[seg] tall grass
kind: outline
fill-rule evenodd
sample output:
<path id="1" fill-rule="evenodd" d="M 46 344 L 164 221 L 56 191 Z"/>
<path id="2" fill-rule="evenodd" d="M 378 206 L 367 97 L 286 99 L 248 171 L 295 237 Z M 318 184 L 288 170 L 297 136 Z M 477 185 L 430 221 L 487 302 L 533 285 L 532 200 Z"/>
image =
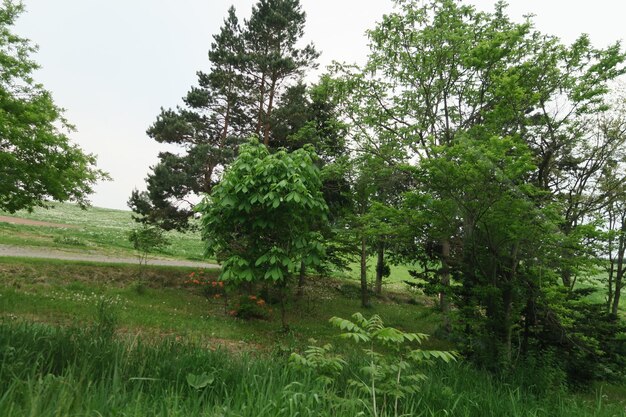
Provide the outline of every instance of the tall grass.
<path id="1" fill-rule="evenodd" d="M 98 336 L 98 325 L 91 328 L 60 328 L 43 325 L 6 322 L 0 324 L 0 415 L 4 417 L 88 415 L 92 416 L 239 416 L 244 417 L 311 416 L 366 416 L 370 414 L 365 396 L 349 390 L 345 381 L 350 375 L 343 375 L 331 389 L 333 395 L 326 395 L 324 390 L 311 375 L 294 370 L 283 357 L 238 355 L 219 350 L 213 351 L 174 339 L 165 339 L 156 344 L 148 344 L 139 339 L 118 340 Z M 454 365 L 428 370 L 429 377 L 420 393 L 404 400 L 403 413 L 413 416 L 574 416 L 625 416 L 623 406 L 585 403 L 560 390 L 547 393 L 517 388 L 464 365 Z M 187 374 L 211 374 L 215 381 L 202 390 L 196 390 L 187 383 Z M 359 366 L 353 359 L 352 366 Z"/>

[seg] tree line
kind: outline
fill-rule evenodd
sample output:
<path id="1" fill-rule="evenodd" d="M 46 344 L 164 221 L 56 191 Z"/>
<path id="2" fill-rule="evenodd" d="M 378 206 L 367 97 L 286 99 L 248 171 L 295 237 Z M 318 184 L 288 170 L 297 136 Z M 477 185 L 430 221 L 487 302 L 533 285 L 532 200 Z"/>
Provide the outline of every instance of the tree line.
<path id="1" fill-rule="evenodd" d="M 373 295 L 380 294 L 391 263 L 413 265 L 411 284 L 436 297 L 445 320 L 441 333 L 462 345 L 465 355 L 487 368 L 508 369 L 532 357 L 555 362 L 576 382 L 622 375 L 626 351 L 619 305 L 624 282 L 625 224 L 624 154 L 625 128 L 624 97 L 616 82 L 625 71 L 625 56 L 620 43 L 597 49 L 585 34 L 569 45 L 536 29 L 531 18 L 516 23 L 500 1 L 491 12 L 482 12 L 457 0 L 395 1 L 396 9 L 369 31 L 370 53 L 364 66 L 336 63 L 313 85 L 303 81 L 319 54 L 312 44 L 301 46 L 306 16 L 298 0 L 259 0 L 242 23 L 232 7 L 209 50 L 210 70 L 198 73 L 198 85 L 189 90 L 182 108 L 163 110 L 147 133 L 154 140 L 181 145 L 181 154 L 163 153 L 147 177 L 147 192 L 134 191 L 129 202 L 139 220 L 170 229 L 194 228 L 191 196 L 204 193 L 202 226 L 210 253 L 224 263 L 223 275 L 234 281 L 273 283 L 285 295 L 291 282 L 302 284 L 306 272 L 320 274 L 360 262 L 362 306 L 371 305 Z M 377 259 L 373 286 L 368 278 L 367 265 L 371 257 Z M 596 290 L 607 294 L 603 303 L 593 303 L 590 298 Z"/>

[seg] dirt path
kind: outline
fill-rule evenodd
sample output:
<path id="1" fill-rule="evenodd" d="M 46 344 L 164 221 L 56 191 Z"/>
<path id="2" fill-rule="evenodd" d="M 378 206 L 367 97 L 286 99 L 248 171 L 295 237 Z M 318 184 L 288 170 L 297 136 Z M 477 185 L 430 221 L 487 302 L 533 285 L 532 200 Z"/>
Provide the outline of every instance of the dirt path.
<path id="1" fill-rule="evenodd" d="M 53 227 L 62 228 L 77 228 L 80 226 L 66 224 L 45 222 L 46 221 L 40 221 L 29 219 L 7 216 L 0 216 L 0 222 L 4 222 L 14 224 L 24 225 L 41 226 Z"/>
<path id="2" fill-rule="evenodd" d="M 109 263 L 119 263 L 138 264 L 137 258 L 127 257 L 115 257 L 102 255 L 95 253 L 66 252 L 61 250 L 33 247 L 22 247 L 6 245 L 0 245 L 0 257 L 12 257 L 35 258 L 53 259 L 96 262 Z M 188 267 L 211 268 L 219 268 L 219 265 L 202 262 L 166 259 L 149 259 L 148 265 L 177 266 Z"/>

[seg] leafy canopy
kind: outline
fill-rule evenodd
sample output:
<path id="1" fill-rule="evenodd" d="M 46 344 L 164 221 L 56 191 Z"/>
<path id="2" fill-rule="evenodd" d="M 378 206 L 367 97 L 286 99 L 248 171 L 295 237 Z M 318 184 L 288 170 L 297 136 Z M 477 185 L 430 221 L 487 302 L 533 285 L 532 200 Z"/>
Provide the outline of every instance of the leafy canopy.
<path id="1" fill-rule="evenodd" d="M 290 153 L 282 149 L 272 154 L 266 147 L 252 140 L 241 146 L 239 156 L 225 173 L 223 179 L 197 208 L 202 214 L 202 227 L 203 237 L 207 242 L 207 254 L 222 262 L 222 279 L 240 281 L 256 281 L 265 280 L 276 283 L 281 283 L 301 266 L 301 261 L 306 266 L 318 265 L 324 252 L 317 226 L 326 220 L 327 206 L 322 196 L 320 173 L 314 163 L 315 153 L 309 146 Z"/>

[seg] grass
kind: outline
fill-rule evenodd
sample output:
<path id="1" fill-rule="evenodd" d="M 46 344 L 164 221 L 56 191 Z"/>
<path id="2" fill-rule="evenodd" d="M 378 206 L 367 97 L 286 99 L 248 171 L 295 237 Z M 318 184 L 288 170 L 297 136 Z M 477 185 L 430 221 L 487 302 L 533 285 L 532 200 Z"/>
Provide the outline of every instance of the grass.
<path id="1" fill-rule="evenodd" d="M 0 212 L 1 215 L 67 225 L 70 227 L 33 226 L 7 223 L 0 222 L 0 244 L 4 244 L 20 246 L 34 246 L 75 251 L 90 251 L 102 254 L 130 256 L 134 255 L 132 245 L 128 239 L 128 232 L 138 224 L 132 219 L 132 212 L 128 211 L 90 207 L 86 211 L 73 204 L 63 203 L 57 203 L 54 208 L 46 209 L 37 208 L 32 213 L 21 211 L 11 215 Z M 167 233 L 167 237 L 171 244 L 159 254 L 176 258 L 194 260 L 201 260 L 203 256 L 203 245 L 198 232 L 181 233 L 173 231 Z"/>
<path id="2" fill-rule="evenodd" d="M 267 350 L 292 346 L 303 346 L 310 337 L 326 341 L 334 334 L 327 322 L 332 315 L 348 317 L 353 313 L 360 310 L 358 289 L 352 284 L 334 280 L 311 281 L 302 300 L 290 307 L 288 314 L 291 332 L 286 334 L 280 332 L 278 311 L 273 311 L 270 321 L 244 321 L 225 315 L 223 304 L 217 301 L 209 301 L 197 289 L 189 288 L 183 283 L 195 269 L 149 266 L 144 269 L 142 279 L 146 286 L 145 292 L 137 291 L 136 287 L 141 268 L 134 265 L 118 265 L 78 262 L 0 258 L 0 315 L 18 317 L 24 319 L 62 324 L 90 320 L 93 303 L 105 297 L 115 299 L 120 311 L 120 326 L 125 333 L 153 335 L 174 334 L 194 340 L 217 341 L 256 348 L 261 345 Z M 392 301 L 378 302 L 374 308 L 363 312 L 367 314 L 377 313 L 385 317 L 389 325 L 416 331 L 435 332 L 439 319 L 436 313 L 403 294 L 395 294 L 400 303 Z M 206 270 L 208 276 L 217 276 L 217 270 Z M 421 318 L 419 322 L 414 321 L 416 316 Z"/>
<path id="3" fill-rule="evenodd" d="M 210 350 L 196 344 L 170 337 L 151 343 L 140 338 L 110 339 L 99 334 L 97 326 L 61 328 L 38 324 L 8 323 L 0 323 L 0 413 L 3 417 L 87 415 L 104 416 L 187 416 L 261 417 L 324 416 L 347 417 L 372 415 L 367 395 L 349 387 L 347 381 L 351 376 L 350 370 L 363 365 L 362 360 L 353 357 L 344 371 L 331 386 L 322 387 L 309 372 L 293 369 L 284 356 L 235 354 L 224 350 Z M 536 386 L 523 389 L 462 364 L 452 364 L 424 369 L 427 379 L 419 393 L 409 395 L 401 401 L 400 410 L 405 415 L 429 417 L 436 416 L 495 417 L 541 416 L 562 417 L 593 416 L 626 416 L 623 403 L 611 402 L 600 392 L 587 399 L 569 394 L 553 386 Z M 206 387 L 197 390 L 187 383 L 188 375 L 210 375 L 210 381 Z M 392 407 L 389 403 L 381 417 L 392 416 Z"/>
<path id="4" fill-rule="evenodd" d="M 129 416 L 371 416 L 366 397 L 348 387 L 349 372 L 341 375 L 329 394 L 309 374 L 290 368 L 286 357 L 308 345 L 310 338 L 330 343 L 349 355 L 352 369 L 362 364 L 355 356 L 360 351 L 336 337 L 337 331 L 327 323 L 331 316 L 349 317 L 355 311 L 382 315 L 387 325 L 407 331 L 435 333 L 442 319 L 431 307 L 433 301 L 407 290 L 402 281 L 409 280 L 408 267 L 392 266 L 383 297 L 375 300 L 373 309 L 361 310 L 358 286 L 358 265 L 338 279 L 310 279 L 304 297 L 288 306 L 289 333 L 281 331 L 279 314 L 273 310 L 268 320 L 247 321 L 229 316 L 220 302 L 208 299 L 197 289 L 185 284 L 194 268 L 129 265 L 0 257 L 0 416 L 124 415 Z M 427 369 L 428 380 L 419 394 L 409 396 L 402 405 L 408 416 L 626 416 L 626 387 L 604 385 L 583 394 L 570 394 L 561 387 L 562 376 L 542 368 L 521 370 L 505 381 L 463 363 Z M 127 255 L 133 253 L 125 234 L 134 225 L 129 212 L 104 209 L 83 210 L 65 203 L 54 209 L 17 214 L 23 218 L 75 225 L 70 229 L 0 223 L 0 243 Z M 198 258 L 203 247 L 197 235 L 172 234 L 168 256 L 190 259 Z M 205 372 L 214 376 L 215 381 L 203 390 L 192 389 L 186 381 L 187 374 Z M 96 306 L 106 304 L 114 316 L 114 338 L 102 330 L 102 314 L 98 319 Z M 432 338 L 425 347 L 437 349 L 452 349 L 451 343 Z M 375 259 L 369 260 L 369 278 L 374 276 Z M 205 270 L 205 276 L 216 277 L 217 270 Z"/>

